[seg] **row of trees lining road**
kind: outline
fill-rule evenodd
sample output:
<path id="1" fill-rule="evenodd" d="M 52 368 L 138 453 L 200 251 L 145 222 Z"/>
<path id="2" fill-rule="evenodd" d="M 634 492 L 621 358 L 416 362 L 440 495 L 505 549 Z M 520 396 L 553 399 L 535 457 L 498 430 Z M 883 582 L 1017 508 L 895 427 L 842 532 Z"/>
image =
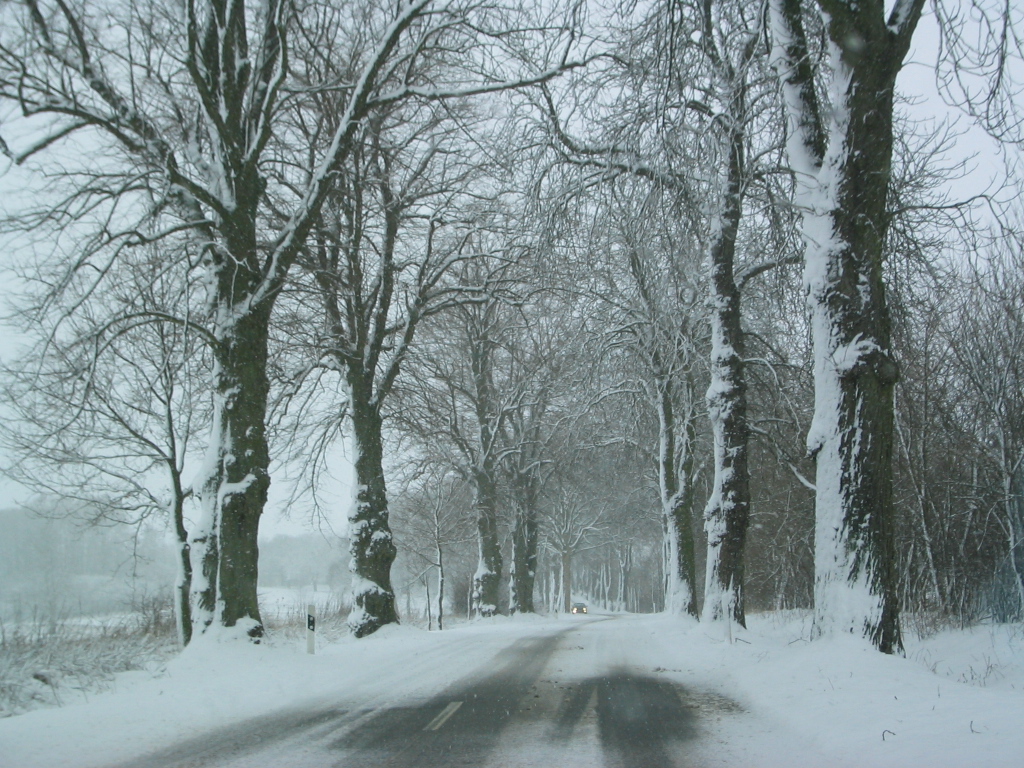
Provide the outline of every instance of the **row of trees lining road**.
<path id="1" fill-rule="evenodd" d="M 299 257 L 334 230 L 359 257 L 360 211 L 354 212 L 344 233 L 333 229 L 346 214 L 339 177 L 348 176 L 362 193 L 364 158 L 381 146 L 373 125 L 407 102 L 432 102 L 549 79 L 566 64 L 568 30 L 506 11 L 475 3 L 428 9 L 429 1 L 345 9 L 324 5 L 297 6 L 285 0 L 257 6 L 231 1 L 184 5 L 184 13 L 160 2 L 117 5 L 17 4 L 4 9 L 2 96 L 38 127 L 18 162 L 30 160 L 62 140 L 76 140 L 102 161 L 63 176 L 70 187 L 59 211 L 42 215 L 61 232 L 96 223 L 86 249 L 56 263 L 57 287 L 37 297 L 34 308 L 59 336 L 61 317 L 88 298 L 125 251 L 187 233 L 192 258 L 202 263 L 206 291 L 204 315 L 171 318 L 204 334 L 211 353 L 212 425 L 205 459 L 194 487 L 203 508 L 189 536 L 193 627 L 242 625 L 253 639 L 263 634 L 256 597 L 257 533 L 270 482 L 267 426 L 269 346 L 273 309 Z M 351 547 L 360 582 L 352 628 L 360 636 L 396 619 L 388 570 L 393 559 L 382 474 L 376 360 L 385 343 L 390 303 L 396 298 L 395 265 L 386 263 L 377 275 L 363 275 L 358 268 L 342 276 L 363 326 L 356 350 L 336 350 L 345 361 L 357 440 L 357 508 L 353 516 Z M 398 212 L 388 208 L 385 239 L 396 239 Z M 432 266 L 416 271 L 426 292 L 438 278 Z M 487 32 L 491 49 L 476 47 L 476 36 Z M 424 295 L 409 299 L 410 308 L 420 312 Z M 126 320 L 115 313 L 99 331 Z M 141 315 L 163 323 L 165 318 L 144 310 Z M 518 45 L 533 51 L 526 62 Z"/>
<path id="2" fill-rule="evenodd" d="M 275 466 L 299 468 L 293 499 L 317 508 L 338 440 L 354 447 L 355 487 L 347 532 L 354 577 L 350 628 L 360 638 L 397 619 L 390 487 L 407 583 L 437 575 L 427 614 L 442 626 L 451 558 L 475 540 L 470 606 L 475 615 L 535 611 L 539 593 L 567 609 L 576 584 L 626 608 L 635 552 L 660 552 L 651 607 L 741 626 L 750 607 L 814 607 L 818 633 L 854 632 L 889 654 L 901 650 L 900 609 L 963 621 L 1024 611 L 1024 410 L 1016 400 L 1021 238 L 1011 205 L 1016 182 L 966 201 L 948 196 L 961 167 L 944 161 L 951 129 L 912 123 L 901 111 L 897 84 L 925 3 L 774 0 L 764 9 L 724 0 L 619 6 L 413 1 L 361 4 L 219 1 L 21 2 L 0 9 L 0 145 L 27 194 L 4 197 L 3 229 L 20 281 L 11 317 L 32 343 L 3 373 L 15 416 L 2 428 L 12 475 L 38 492 L 73 499 L 84 515 L 136 525 L 153 516 L 171 524 L 179 543 L 177 603 L 181 641 L 223 626 L 260 638 L 257 536 Z M 1008 149 L 1019 136 L 1013 89 L 1021 66 L 1013 10 L 973 5 L 988 24 L 971 46 L 951 9 L 934 9 L 948 55 L 936 68 L 941 93 Z"/>

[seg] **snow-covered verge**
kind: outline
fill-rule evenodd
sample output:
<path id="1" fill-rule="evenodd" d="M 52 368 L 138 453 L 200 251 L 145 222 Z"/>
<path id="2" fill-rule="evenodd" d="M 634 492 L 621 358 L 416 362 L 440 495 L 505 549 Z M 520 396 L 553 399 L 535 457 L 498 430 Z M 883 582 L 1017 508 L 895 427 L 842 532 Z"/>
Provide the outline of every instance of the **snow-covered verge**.
<path id="1" fill-rule="evenodd" d="M 0 625 L 0 719 L 17 715 L 42 707 L 62 706 L 70 702 L 80 701 L 114 686 L 119 673 L 136 670 L 158 671 L 178 649 L 172 625 L 142 624 L 138 614 L 87 620 L 78 618 Z"/>
<path id="2" fill-rule="evenodd" d="M 1024 627 L 1017 625 L 990 626 L 939 633 L 926 639 L 908 638 L 906 658 L 879 654 L 864 641 L 850 636 L 808 641 L 810 616 L 766 614 L 749 617 L 749 630 L 736 633 L 734 644 L 696 624 L 682 631 L 672 629 L 661 616 L 645 621 L 649 657 L 667 659 L 661 672 L 685 684 L 708 687 L 732 698 L 752 717 L 727 718 L 716 727 L 716 746 L 708 764 L 795 768 L 801 766 L 842 766 L 953 768 L 959 766 L 1021 766 L 1024 753 Z"/>
<path id="3" fill-rule="evenodd" d="M 689 746 L 693 764 L 753 768 L 819 766 L 1020 766 L 1024 748 L 1024 630 L 1021 626 L 983 627 L 909 641 L 907 658 L 883 656 L 853 637 L 809 642 L 806 616 L 751 616 L 749 630 L 736 633 L 734 643 L 694 622 L 671 616 L 594 615 L 580 620 L 556 666 L 566 675 L 597 676 L 613 663 L 679 683 L 684 689 L 716 693 L 739 704 L 742 712 L 726 712 L 703 726 L 704 740 Z M 0 767 L 9 768 L 109 766 L 268 713 L 350 706 L 373 711 L 431 695 L 487 664 L 519 638 L 563 631 L 574 619 L 491 619 L 440 632 L 392 626 L 360 642 L 349 639 L 318 648 L 316 656 L 305 655 L 304 640 L 280 637 L 261 647 L 233 640 L 204 638 L 159 671 L 118 674 L 110 691 L 62 707 L 0 720 Z"/>

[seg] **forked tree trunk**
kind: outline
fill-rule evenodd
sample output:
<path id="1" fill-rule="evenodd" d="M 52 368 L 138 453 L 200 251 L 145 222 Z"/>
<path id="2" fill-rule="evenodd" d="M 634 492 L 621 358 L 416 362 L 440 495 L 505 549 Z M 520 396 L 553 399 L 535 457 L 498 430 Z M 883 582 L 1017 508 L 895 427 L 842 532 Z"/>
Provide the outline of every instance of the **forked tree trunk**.
<path id="1" fill-rule="evenodd" d="M 775 56 L 790 117 L 789 157 L 797 177 L 799 203 L 804 211 L 805 279 L 811 311 L 815 372 L 815 413 L 808 439 L 808 451 L 816 457 L 815 626 L 819 633 L 848 632 L 867 637 L 882 653 L 902 650 L 896 582 L 892 472 L 894 419 L 893 389 L 900 373 L 891 351 L 891 321 L 885 295 L 883 268 L 888 217 L 886 205 L 891 175 L 894 85 L 923 7 L 923 0 L 897 0 L 887 21 L 882 4 L 818 3 L 826 15 L 826 30 L 833 66 L 828 129 L 817 106 L 798 0 L 772 0 Z"/>

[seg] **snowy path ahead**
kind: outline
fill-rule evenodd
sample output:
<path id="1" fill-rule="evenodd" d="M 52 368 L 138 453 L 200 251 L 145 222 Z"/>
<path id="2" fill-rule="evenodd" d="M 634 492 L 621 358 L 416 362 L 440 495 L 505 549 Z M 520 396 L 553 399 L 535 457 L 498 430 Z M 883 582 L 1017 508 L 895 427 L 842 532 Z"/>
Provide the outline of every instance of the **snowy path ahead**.
<path id="1" fill-rule="evenodd" d="M 593 616 L 536 627 L 536 634 L 516 639 L 483 664 L 432 695 L 410 695 L 371 709 L 341 695 L 334 706 L 262 718 L 229 727 L 188 743 L 124 764 L 124 768 L 174 768 L 181 766 L 385 766 L 396 768 L 440 768 L 444 766 L 611 766 L 653 768 L 696 765 L 691 746 L 722 717 L 742 715 L 740 706 L 716 693 L 675 684 L 637 661 L 635 625 L 623 619 Z"/>
<path id="2" fill-rule="evenodd" d="M 190 648 L 157 679 L 139 672 L 118 680 L 118 690 L 58 710 L 38 711 L 0 721 L 1 768 L 304 768 L 337 766 L 517 768 L 628 768 L 739 766 L 746 768 L 892 766 L 1019 766 L 1024 749 L 1024 693 L 1015 686 L 1016 634 L 1002 667 L 1012 685 L 981 689 L 933 673 L 920 659 L 885 657 L 852 640 L 805 642 L 799 622 L 757 619 L 735 645 L 693 623 L 666 616 L 591 616 L 584 617 L 496 619 L 433 634 L 405 627 L 390 628 L 367 640 L 337 643 L 310 657 L 290 645 L 255 647 L 239 642 L 207 643 Z M 992 634 L 986 653 L 1005 653 Z"/>

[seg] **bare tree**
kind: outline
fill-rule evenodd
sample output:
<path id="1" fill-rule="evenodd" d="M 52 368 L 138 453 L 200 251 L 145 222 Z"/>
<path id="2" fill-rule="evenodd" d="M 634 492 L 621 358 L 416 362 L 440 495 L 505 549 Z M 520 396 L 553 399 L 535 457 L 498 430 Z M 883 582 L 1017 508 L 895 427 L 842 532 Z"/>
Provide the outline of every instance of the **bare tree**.
<path id="1" fill-rule="evenodd" d="M 446 579 L 448 563 L 445 555 L 453 546 L 472 540 L 472 522 L 469 515 L 469 505 L 465 485 L 456 477 L 447 473 L 446 469 L 434 465 L 427 467 L 416 479 L 418 487 L 406 492 L 401 505 L 405 512 L 397 515 L 400 522 L 396 525 L 396 539 L 401 547 L 412 552 L 430 567 L 437 570 L 435 602 L 431 609 L 428 590 L 428 625 L 436 618 L 438 630 L 443 630 L 447 583 Z"/>
<path id="2" fill-rule="evenodd" d="M 572 589 L 573 559 L 582 552 L 601 546 L 599 539 L 605 528 L 603 518 L 605 510 L 597 504 L 589 503 L 571 493 L 562 492 L 553 500 L 551 509 L 545 518 L 543 526 L 543 543 L 556 555 L 560 570 L 561 612 L 569 613 L 572 600 Z"/>
<path id="3" fill-rule="evenodd" d="M 508 389 L 515 395 L 502 432 L 505 456 L 502 466 L 512 513 L 511 550 L 509 580 L 509 608 L 511 613 L 535 613 L 535 586 L 537 574 L 543 494 L 570 437 L 574 400 L 577 394 L 574 372 L 585 364 L 586 357 L 579 353 L 580 327 L 568 321 L 575 303 L 553 292 L 540 290 L 518 307 L 519 320 L 507 335 L 506 347 L 509 351 L 511 366 Z"/>
<path id="4" fill-rule="evenodd" d="M 633 340 L 642 368 L 643 387 L 658 423 L 658 446 L 655 456 L 664 530 L 665 598 L 666 611 L 698 616 L 695 550 L 693 524 L 697 462 L 697 420 L 702 415 L 696 383 L 703 374 L 697 366 L 704 335 L 698 287 L 689 281 L 686 268 L 686 238 L 659 243 L 659 238 L 641 230 L 627 236 L 625 256 L 636 300 L 625 327 Z M 654 253 L 655 243 L 661 245 L 662 253 Z"/>
<path id="5" fill-rule="evenodd" d="M 1001 512 L 999 521 L 1005 540 L 1005 565 L 1016 593 L 1018 614 L 1024 610 L 1024 309 L 1024 260 L 1020 242 L 1008 238 L 997 244 L 989 262 L 976 266 L 971 288 L 951 318 L 950 334 L 956 359 L 973 394 L 976 411 L 981 418 L 977 425 L 976 442 L 984 459 L 996 472 Z"/>
<path id="6" fill-rule="evenodd" d="M 67 275 L 79 275 L 94 261 L 109 263 L 121 249 L 187 228 L 202 248 L 208 275 L 208 312 L 213 353 L 214 416 L 202 479 L 196 483 L 204 511 L 193 532 L 195 568 L 193 618 L 200 632 L 212 625 L 242 626 L 251 638 L 263 633 L 256 596 L 257 532 L 270 481 L 266 420 L 269 385 L 267 373 L 269 328 L 274 305 L 369 117 L 376 110 L 411 99 L 435 100 L 549 80 L 566 64 L 568 32 L 562 23 L 519 26 L 530 31 L 500 36 L 510 16 L 471 1 L 433 10 L 428 0 L 359 9 L 350 23 L 317 4 L 298 6 L 286 0 L 251 7 L 242 0 L 187 2 L 181 15 L 147 0 L 95 10 L 59 1 L 51 6 L 29 0 L 3 8 L 4 34 L 0 46 L 0 98 L 17 106 L 27 118 L 50 119 L 25 148 L 12 152 L 21 162 L 78 133 L 98 136 L 121 185 L 108 184 L 98 196 L 87 181 L 74 192 L 80 201 L 131 199 L 110 226 L 101 227 L 97 245 L 66 264 Z M 292 42 L 339 37 L 346 43 L 352 79 L 307 82 L 295 76 L 287 53 Z M 286 150 L 294 101 L 281 95 L 318 93 L 333 103 L 337 117 L 323 143 L 294 157 Z M 469 44 L 483 28 L 505 54 L 473 55 Z M 385 584 L 367 630 L 393 618 Z M 453 66 L 424 78 L 420 62 L 437 56 Z M 140 201 L 147 215 L 144 228 L 124 219 Z M 524 37 L 536 44 L 534 58 L 521 56 Z M 461 68 L 450 58 L 458 49 L 466 55 Z"/>
<path id="7" fill-rule="evenodd" d="M 208 378 L 209 354 L 206 340 L 188 324 L 166 323 L 166 317 L 187 316 L 190 281 L 165 265 L 164 247 L 136 250 L 132 261 L 124 260 L 94 300 L 99 311 L 78 313 L 54 336 L 34 325 L 23 330 L 35 342 L 26 354 L 3 371 L 6 397 L 15 417 L 0 426 L 4 442 L 15 461 L 7 473 L 50 500 L 55 496 L 70 502 L 60 505 L 88 515 L 90 524 L 125 524 L 139 529 L 152 515 L 169 522 L 176 536 L 179 557 L 175 601 L 180 642 L 187 644 L 191 638 L 190 595 L 192 569 L 184 509 L 191 492 L 185 475 L 187 463 L 195 461 L 193 444 L 209 424 L 208 394 L 201 384 Z M 112 305 L 121 308 L 116 323 L 106 315 Z"/>
<path id="8" fill-rule="evenodd" d="M 503 561 L 498 517 L 501 505 L 500 469 L 505 453 L 503 438 L 504 423 L 516 405 L 516 393 L 506 389 L 509 359 L 504 345 L 510 307 L 492 296 L 475 303 L 461 303 L 427 329 L 426 341 L 413 362 L 415 382 L 406 387 L 403 413 L 397 418 L 435 462 L 448 465 L 472 490 L 478 533 L 478 565 L 473 578 L 472 609 L 478 615 L 486 617 L 498 613 Z M 470 284 L 479 282 L 470 276 L 478 270 L 466 269 Z"/>
<path id="9" fill-rule="evenodd" d="M 762 37 L 763 13 L 731 3 L 678 3 L 653 9 L 635 29 L 623 30 L 622 72 L 601 73 L 599 83 L 615 82 L 622 95 L 614 100 L 614 110 L 623 121 L 604 131 L 605 141 L 585 144 L 570 137 L 557 120 L 554 100 L 547 101 L 555 136 L 569 163 L 590 170 L 594 177 L 632 177 L 646 181 L 654 195 L 675 197 L 678 219 L 707 260 L 708 319 L 711 327 L 710 384 L 705 395 L 713 433 L 715 483 L 703 515 L 709 539 L 703 619 L 744 621 L 744 550 L 750 511 L 745 333 L 741 310 L 741 287 L 786 261 L 789 253 L 742 253 L 744 216 L 750 208 L 770 211 L 779 206 L 773 187 L 780 145 L 780 124 L 775 116 Z M 668 605 L 696 614 L 696 592 L 692 584 L 692 537 L 685 535 L 680 506 L 692 504 L 689 473 L 661 472 L 667 531 L 675 556 L 667 574 L 669 594 L 679 593 Z M 671 388 L 692 385 L 665 377 L 670 367 L 663 360 L 653 365 L 662 401 Z M 662 456 L 673 460 L 672 425 L 662 432 Z M 687 457 L 685 429 L 680 431 L 680 457 Z M 708 168 L 693 161 L 694 156 L 716 158 Z M 658 406 L 661 421 L 671 416 L 664 403 Z M 759 227 L 774 214 L 768 213 L 749 226 Z M 658 271 L 649 266 L 648 284 Z M 685 300 L 676 312 L 686 315 Z M 639 275 L 637 260 L 630 270 Z"/>

